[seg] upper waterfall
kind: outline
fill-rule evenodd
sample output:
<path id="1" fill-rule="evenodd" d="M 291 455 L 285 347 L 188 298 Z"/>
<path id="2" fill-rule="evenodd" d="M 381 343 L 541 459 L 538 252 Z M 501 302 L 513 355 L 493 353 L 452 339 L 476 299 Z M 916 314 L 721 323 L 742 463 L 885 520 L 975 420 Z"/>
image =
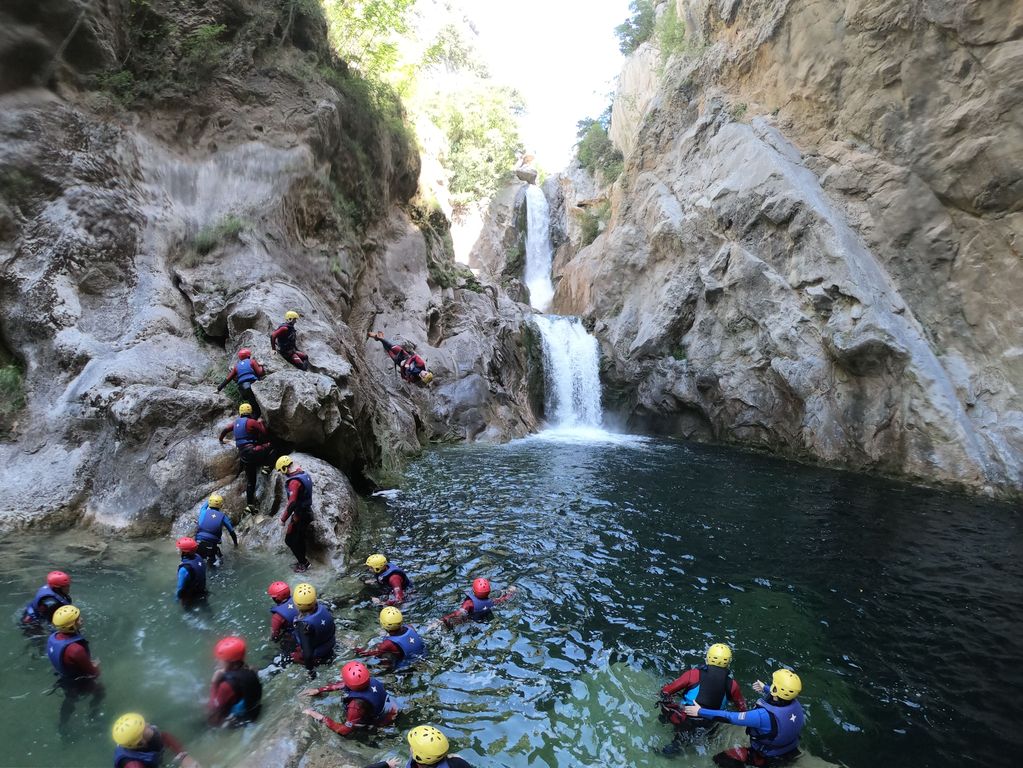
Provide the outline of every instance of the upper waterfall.
<path id="1" fill-rule="evenodd" d="M 553 257 L 550 238 L 550 214 L 546 196 L 538 186 L 529 184 L 526 191 L 527 222 L 525 278 L 531 306 L 539 311 L 546 311 L 549 307 L 554 294 L 551 276 Z"/>

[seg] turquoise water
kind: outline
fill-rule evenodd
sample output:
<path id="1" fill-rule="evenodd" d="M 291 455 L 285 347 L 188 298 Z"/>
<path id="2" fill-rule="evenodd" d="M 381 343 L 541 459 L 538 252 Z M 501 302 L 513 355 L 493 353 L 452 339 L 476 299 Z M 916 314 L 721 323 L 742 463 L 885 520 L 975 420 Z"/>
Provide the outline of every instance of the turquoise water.
<path id="1" fill-rule="evenodd" d="M 725 731 L 710 748 L 671 760 L 653 752 L 671 739 L 654 706 L 659 686 L 696 661 L 708 643 L 721 639 L 734 645 L 736 674 L 748 698 L 753 680 L 786 663 L 801 673 L 809 722 L 804 741 L 808 768 L 823 760 L 856 768 L 903 765 L 924 768 L 1001 764 L 1023 744 L 1011 722 L 1022 677 L 1023 535 L 1018 514 L 1009 507 L 852 475 L 820 471 L 726 450 L 658 440 L 568 442 L 534 438 L 499 447 L 463 446 L 434 450 L 414 464 L 396 498 L 372 500 L 352 544 L 353 563 L 381 548 L 411 572 L 418 586 L 404 612 L 418 627 L 455 607 L 474 575 L 520 589 L 490 624 L 429 633 L 433 656 L 410 676 L 384 675 L 404 707 L 397 728 L 347 744 L 364 762 L 404 753 L 402 734 L 424 720 L 443 726 L 459 753 L 478 766 L 711 766 L 710 753 L 733 742 L 739 732 Z M 122 711 L 137 708 L 180 737 L 205 766 L 238 765 L 275 720 L 294 716 L 303 705 L 293 694 L 309 683 L 295 668 L 269 679 L 262 723 L 243 731 L 207 731 L 201 722 L 214 641 L 229 631 L 247 636 L 255 662 L 268 662 L 266 584 L 288 573 L 289 557 L 228 551 L 227 567 L 213 581 L 210 614 L 183 613 L 170 597 L 176 559 L 172 544 L 111 543 L 76 532 L 52 542 L 32 537 L 0 541 L 0 606 L 11 619 L 0 658 L 6 717 L 0 719 L 1 765 L 109 765 L 109 722 Z M 107 696 L 93 720 L 86 701 L 80 702 L 64 737 L 56 729 L 63 693 L 46 694 L 53 680 L 47 660 L 13 626 L 16 615 L 52 564 L 70 570 L 94 653 L 102 660 Z M 379 633 L 375 613 L 352 575 L 331 575 L 321 566 L 308 575 L 338 602 L 344 644 L 363 644 Z M 342 740 L 314 726 L 319 745 L 342 745 Z M 314 705 L 336 717 L 336 698 Z"/>

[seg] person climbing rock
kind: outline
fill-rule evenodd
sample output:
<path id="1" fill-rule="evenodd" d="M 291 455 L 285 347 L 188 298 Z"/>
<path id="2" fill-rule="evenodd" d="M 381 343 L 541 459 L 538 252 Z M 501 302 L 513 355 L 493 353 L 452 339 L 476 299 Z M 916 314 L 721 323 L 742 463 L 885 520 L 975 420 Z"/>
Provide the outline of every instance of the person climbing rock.
<path id="1" fill-rule="evenodd" d="M 426 656 L 427 650 L 424 641 L 414 627 L 404 624 L 404 617 L 400 610 L 392 606 L 383 607 L 378 619 L 385 632 L 384 638 L 372 648 L 355 648 L 354 652 L 361 657 L 378 657 L 383 659 L 388 669 L 396 671 L 407 667 L 416 660 Z"/>
<path id="2" fill-rule="evenodd" d="M 194 537 L 198 546 L 198 554 L 207 560 L 208 564 L 212 567 L 219 567 L 222 560 L 222 552 L 220 546 L 223 529 L 227 529 L 236 549 L 238 545 L 238 538 L 230 519 L 222 510 L 224 499 L 220 494 L 212 493 L 202 506 L 199 513 L 196 530 Z"/>
<path id="3" fill-rule="evenodd" d="M 718 725 L 704 718 L 687 718 L 681 707 L 692 704 L 723 710 L 730 700 L 740 712 L 748 710 L 739 685 L 733 678 L 730 671 L 732 652 L 729 646 L 722 643 L 714 643 L 707 651 L 704 664 L 688 670 L 675 680 L 661 687 L 661 698 L 662 720 L 673 724 L 676 732 L 673 741 L 662 750 L 667 755 L 677 754 L 685 743 L 701 736 L 705 736 Z M 676 704 L 671 698 L 677 694 L 682 694 L 681 704 Z"/>
<path id="4" fill-rule="evenodd" d="M 137 713 L 127 713 L 116 719 L 112 729 L 112 738 L 117 745 L 113 760 L 114 768 L 155 768 L 161 765 L 165 749 L 180 762 L 181 768 L 200 768 L 199 763 L 189 756 L 181 742 L 168 732 L 162 732 L 153 725 L 147 724 L 143 716 Z"/>
<path id="5" fill-rule="evenodd" d="M 104 688 L 98 679 L 100 675 L 100 661 L 91 656 L 89 644 L 82 634 L 83 619 L 79 607 L 66 605 L 55 610 L 51 620 L 55 629 L 48 639 L 46 649 L 47 656 L 57 675 L 57 686 L 64 691 L 64 699 L 59 712 L 58 731 L 62 734 L 67 735 L 67 727 L 79 699 L 89 696 L 91 700 L 90 709 L 93 717 L 97 716 L 104 696 Z"/>
<path id="6" fill-rule="evenodd" d="M 268 474 L 275 461 L 277 451 L 266 425 L 260 420 L 252 418 L 252 406 L 248 403 L 242 403 L 238 410 L 238 417 L 220 431 L 219 441 L 222 445 L 228 434 L 232 433 L 247 480 L 246 493 L 246 512 L 255 513 L 257 475 L 261 468 L 264 474 Z"/>
<path id="7" fill-rule="evenodd" d="M 507 589 L 504 594 L 496 598 L 491 598 L 491 584 L 486 578 L 476 578 L 472 583 L 472 590 L 466 593 L 466 598 L 457 610 L 441 618 L 440 622 L 449 628 L 467 621 L 484 621 L 492 618 L 492 608 L 510 599 L 516 591 L 516 587 L 512 586 Z"/>
<path id="8" fill-rule="evenodd" d="M 305 372 L 309 369 L 308 355 L 297 349 L 297 332 L 294 325 L 300 316 L 298 312 L 292 310 L 285 313 L 285 321 L 270 335 L 271 348 L 276 351 L 293 366 Z"/>
<path id="9" fill-rule="evenodd" d="M 747 765 L 770 768 L 787 764 L 799 757 L 799 741 L 805 718 L 801 704 L 797 699 L 802 687 L 800 678 L 790 670 L 780 669 L 773 673 L 771 685 L 769 689 L 759 680 L 753 684 L 754 691 L 761 694 L 767 689 L 768 695 L 758 700 L 753 710 L 736 712 L 704 707 L 696 703 L 686 706 L 684 710 L 687 717 L 701 717 L 746 727 L 750 740 L 750 747 L 735 747 L 714 755 L 714 762 L 723 768 L 740 768 Z"/>
<path id="10" fill-rule="evenodd" d="M 299 614 L 299 609 L 291 598 L 291 590 L 287 583 L 279 580 L 269 585 L 267 592 L 275 604 L 270 610 L 271 614 L 271 629 L 270 640 L 281 644 L 283 650 L 290 653 L 295 649 L 294 627 Z"/>
<path id="11" fill-rule="evenodd" d="M 385 555 L 377 553 L 369 556 L 364 563 L 373 572 L 376 584 L 386 591 L 386 596 L 381 598 L 373 597 L 373 604 L 392 605 L 399 605 L 404 601 L 406 592 L 411 589 L 411 581 L 406 572 L 400 568 L 390 563 Z"/>
<path id="12" fill-rule="evenodd" d="M 427 370 L 427 365 L 424 359 L 412 350 L 407 350 L 403 347 L 386 339 L 382 332 L 370 331 L 367 336 L 380 342 L 403 380 L 407 382 L 422 385 L 429 385 L 435 376 Z"/>
<path id="13" fill-rule="evenodd" d="M 207 707 L 207 721 L 211 726 L 241 725 L 258 719 L 261 709 L 262 685 L 256 672 L 245 665 L 246 643 L 242 637 L 231 636 L 220 639 L 213 650 L 218 665 L 211 681 L 209 701 Z"/>
<path id="14" fill-rule="evenodd" d="M 181 537 L 176 541 L 176 546 L 182 556 L 177 572 L 176 598 L 186 607 L 200 600 L 206 596 L 207 567 L 206 562 L 198 553 L 198 545 L 194 538 L 188 537 Z"/>
<path id="15" fill-rule="evenodd" d="M 360 662 L 354 661 L 346 663 L 342 669 L 341 681 L 319 688 L 312 688 L 302 691 L 299 695 L 313 697 L 327 692 L 344 691 L 343 703 L 345 714 L 345 722 L 337 722 L 310 708 L 304 709 L 303 712 L 335 732 L 343 736 L 350 736 L 360 729 L 375 727 L 384 727 L 393 723 L 398 713 L 397 704 L 392 701 L 382 682 L 371 676 L 366 666 Z"/>
<path id="16" fill-rule="evenodd" d="M 38 589 L 35 595 L 23 610 L 21 622 L 27 628 L 44 628 L 46 623 L 50 622 L 55 611 L 63 606 L 71 605 L 73 601 L 70 594 L 71 579 L 64 571 L 51 571 L 47 575 L 45 584 Z"/>
<path id="17" fill-rule="evenodd" d="M 259 405 L 251 388 L 252 384 L 265 376 L 266 372 L 262 365 L 253 357 L 250 348 L 241 348 L 237 354 L 238 362 L 233 365 L 226 378 L 217 388 L 218 392 L 222 391 L 233 379 L 237 381 L 239 391 L 243 399 L 252 406 L 254 418 L 259 418 L 261 414 Z"/>
<path id="18" fill-rule="evenodd" d="M 428 725 L 414 727 L 407 735 L 411 757 L 407 764 L 396 758 L 371 764 L 364 768 L 400 768 L 404 764 L 405 768 L 420 768 L 424 766 L 440 768 L 473 768 L 473 766 L 456 754 L 449 754 L 449 741 L 439 729 Z"/>
<path id="19" fill-rule="evenodd" d="M 293 661 L 303 664 L 310 673 L 310 677 L 315 677 L 313 667 L 331 661 L 335 655 L 336 632 L 334 619 L 330 611 L 324 603 L 318 601 L 316 590 L 311 584 L 303 583 L 296 586 L 293 596 L 293 600 L 300 613 L 295 619 L 293 632 L 297 647 L 292 654 Z"/>
<path id="20" fill-rule="evenodd" d="M 286 526 L 285 544 L 289 547 L 296 558 L 296 563 L 292 570 L 298 573 L 306 572 L 311 565 L 307 558 L 307 541 L 312 518 L 312 497 L 313 485 L 311 477 L 294 462 L 290 456 L 285 455 L 278 459 L 275 466 L 276 470 L 283 473 L 287 498 L 287 505 L 280 519 L 281 524 Z"/>

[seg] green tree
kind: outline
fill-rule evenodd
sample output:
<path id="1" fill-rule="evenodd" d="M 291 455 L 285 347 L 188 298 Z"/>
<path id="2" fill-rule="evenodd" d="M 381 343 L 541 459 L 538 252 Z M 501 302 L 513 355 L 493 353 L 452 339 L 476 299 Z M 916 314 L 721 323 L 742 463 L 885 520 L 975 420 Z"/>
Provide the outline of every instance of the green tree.
<path id="1" fill-rule="evenodd" d="M 586 118 L 577 122 L 577 136 L 579 140 L 577 147 L 577 157 L 581 165 L 596 177 L 601 176 L 606 183 L 613 182 L 622 172 L 624 163 L 622 153 L 616 149 L 608 134 L 608 130 L 610 126 L 611 106 L 606 109 L 598 118 Z"/>
<path id="2" fill-rule="evenodd" d="M 323 0 L 324 13 L 328 22 L 331 44 L 342 58 L 370 78 L 379 79 L 396 70 L 400 60 L 399 43 L 402 36 L 409 33 L 410 14 L 417 0 Z"/>
<path id="3" fill-rule="evenodd" d="M 615 33 L 618 38 L 620 49 L 623 54 L 628 55 L 635 51 L 640 45 L 650 39 L 654 33 L 656 24 L 656 16 L 654 0 L 633 0 L 630 4 L 631 15 L 615 29 Z"/>

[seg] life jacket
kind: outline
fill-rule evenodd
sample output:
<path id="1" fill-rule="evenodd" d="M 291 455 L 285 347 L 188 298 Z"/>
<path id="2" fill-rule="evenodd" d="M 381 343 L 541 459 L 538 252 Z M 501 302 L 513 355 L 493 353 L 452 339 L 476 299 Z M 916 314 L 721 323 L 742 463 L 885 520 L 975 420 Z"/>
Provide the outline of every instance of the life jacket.
<path id="1" fill-rule="evenodd" d="M 492 608 L 494 604 L 493 600 L 489 598 L 485 599 L 478 598 L 472 591 L 468 591 L 466 595 L 472 602 L 473 605 L 471 617 L 473 620 L 480 621 L 492 618 Z"/>
<path id="2" fill-rule="evenodd" d="M 148 768 L 156 768 L 162 764 L 164 745 L 161 734 L 154 726 L 155 735 L 141 747 L 132 749 L 119 746 L 115 749 L 114 758 L 114 768 L 120 768 L 130 761 L 138 761 Z"/>
<path id="3" fill-rule="evenodd" d="M 51 635 L 47 644 L 47 655 L 57 674 L 63 678 L 69 678 L 73 677 L 73 673 L 65 667 L 63 660 L 63 654 L 66 648 L 75 643 L 79 643 L 88 651 L 90 646 L 81 634 L 77 634 L 71 635 L 62 639 L 58 639 L 59 632 L 54 632 Z"/>
<path id="4" fill-rule="evenodd" d="M 34 597 L 26 606 L 24 610 L 23 620 L 38 622 L 43 620 L 43 614 L 42 601 L 47 598 L 54 598 L 58 603 L 58 608 L 72 603 L 71 598 L 60 594 L 47 585 L 43 585 L 37 592 Z"/>
<path id="5" fill-rule="evenodd" d="M 302 624 L 307 624 L 310 629 L 310 639 L 313 650 L 313 659 L 326 659 L 333 655 L 335 646 L 335 624 L 333 616 L 323 603 L 318 603 L 316 611 L 308 616 L 297 616 L 294 625 L 294 632 L 296 641 L 301 648 L 300 630 Z"/>
<path id="6" fill-rule="evenodd" d="M 214 542 L 219 544 L 222 538 L 223 514 L 220 510 L 210 509 L 208 502 L 204 502 L 199 515 L 195 537 L 198 541 L 207 541 Z"/>
<path id="7" fill-rule="evenodd" d="M 434 763 L 434 768 L 450 768 L 450 765 L 446 757 L 443 760 L 435 764 Z M 410 758 L 406 764 L 405 768 L 416 768 L 414 761 Z"/>
<path id="8" fill-rule="evenodd" d="M 249 417 L 240 416 L 235 421 L 233 431 L 234 439 L 236 448 L 241 448 L 258 443 L 257 439 L 250 431 L 248 425 Z"/>
<path id="9" fill-rule="evenodd" d="M 239 385 L 244 385 L 259 380 L 254 370 L 251 359 L 246 359 L 238 362 L 235 367 L 237 381 Z"/>
<path id="10" fill-rule="evenodd" d="M 726 708 L 731 680 L 731 674 L 728 669 L 715 666 L 701 665 L 696 668 L 700 671 L 699 683 L 684 693 L 682 706 L 697 704 L 701 707 L 716 710 L 722 710 Z"/>
<path id="11" fill-rule="evenodd" d="M 207 567 L 205 559 L 197 554 L 191 554 L 187 555 L 183 555 L 179 567 L 184 567 L 188 573 L 189 579 L 186 585 L 183 597 L 197 597 L 205 594 L 206 590 Z"/>
<path id="12" fill-rule="evenodd" d="M 403 583 L 403 589 L 407 590 L 411 588 L 411 581 L 406 572 L 393 564 L 389 564 L 387 568 L 382 572 L 376 575 L 376 579 L 378 583 L 387 590 L 391 589 L 390 585 L 388 581 L 391 575 L 397 574 L 401 576 Z"/>
<path id="13" fill-rule="evenodd" d="M 761 698 L 757 703 L 757 707 L 766 710 L 770 716 L 771 728 L 767 733 L 747 727 L 750 738 L 750 747 L 766 757 L 777 757 L 789 753 L 798 748 L 805 717 L 801 704 L 797 700 L 783 706 L 770 703 Z"/>
<path id="14" fill-rule="evenodd" d="M 418 633 L 412 626 L 404 625 L 402 634 L 394 635 L 388 634 L 386 638 L 400 647 L 403 653 L 403 658 L 396 663 L 394 668 L 399 669 L 407 666 L 417 659 L 426 656 L 426 647 L 424 642 Z"/>
<path id="15" fill-rule="evenodd" d="M 280 325 L 277 330 L 280 331 L 283 327 L 288 330 L 284 333 L 276 338 L 276 344 L 279 351 L 287 353 L 295 351 L 297 344 L 297 332 L 293 325 L 285 322 Z"/>
<path id="16" fill-rule="evenodd" d="M 292 600 L 286 602 L 274 605 L 270 610 L 271 613 L 281 616 L 287 623 L 287 628 L 293 628 L 296 621 L 299 615 L 299 611 Z"/>
<path id="17" fill-rule="evenodd" d="M 345 695 L 345 700 L 356 699 L 366 701 L 371 707 L 374 717 L 378 720 L 384 713 L 387 700 L 387 692 L 382 682 L 375 678 L 371 677 L 368 685 L 365 689 L 358 691 L 346 688 Z"/>
<path id="18" fill-rule="evenodd" d="M 253 721 L 259 716 L 261 709 L 262 686 L 257 673 L 247 668 L 227 671 L 224 675 L 224 679 L 241 698 L 232 708 L 230 715 L 239 720 Z"/>
<path id="19" fill-rule="evenodd" d="M 307 511 L 311 509 L 312 505 L 312 499 L 313 483 L 311 477 L 304 470 L 286 476 L 286 486 L 290 485 L 292 481 L 296 480 L 300 482 L 302 487 L 296 506 L 300 510 Z"/>

